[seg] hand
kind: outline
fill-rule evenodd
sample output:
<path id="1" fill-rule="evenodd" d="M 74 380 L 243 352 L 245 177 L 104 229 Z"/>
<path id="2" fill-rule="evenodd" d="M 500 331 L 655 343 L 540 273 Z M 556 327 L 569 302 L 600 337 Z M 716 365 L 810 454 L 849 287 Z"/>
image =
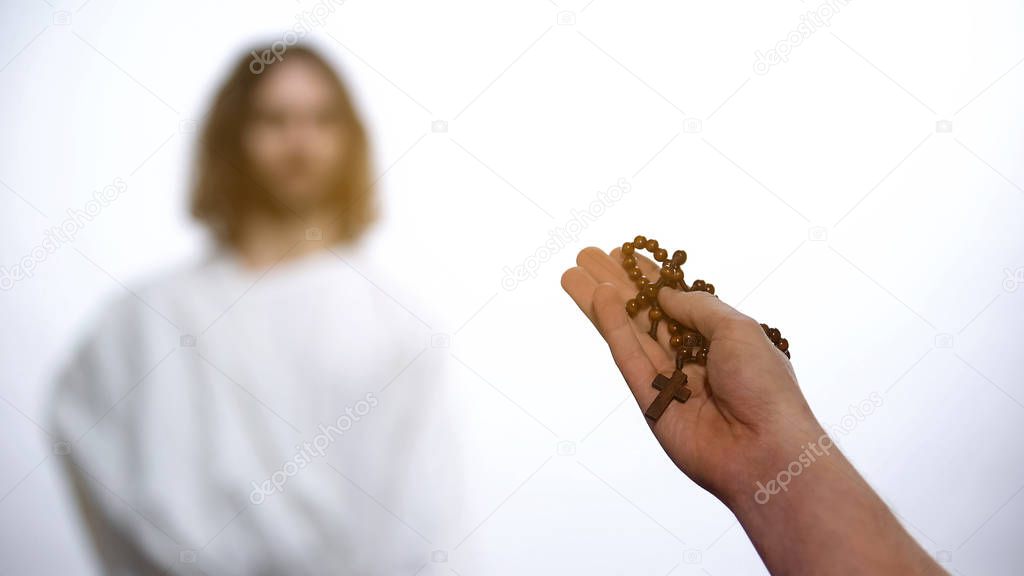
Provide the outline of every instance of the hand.
<path id="1" fill-rule="evenodd" d="M 812 442 L 822 447 L 827 438 L 803 398 L 790 362 L 769 340 L 758 323 L 707 293 L 660 289 L 658 301 L 666 314 L 711 341 L 706 366 L 685 366 L 692 395 L 685 404 L 673 401 L 656 423 L 648 423 L 665 451 L 685 474 L 723 501 L 734 512 L 772 574 L 837 573 L 884 575 L 945 573 L 910 536 L 837 448 L 800 473 L 800 489 L 790 489 L 767 500 L 757 501 L 755 484 L 778 475 Z M 562 276 L 563 287 L 598 328 L 641 409 L 648 407 L 658 393 L 650 384 L 658 372 L 668 375 L 674 368 L 674 351 L 668 346 L 668 329 L 662 321 L 656 341 L 648 336 L 650 326 L 646 312 L 629 319 L 624 304 L 636 291 L 622 267 L 618 249 L 609 254 L 589 247 L 578 254 L 577 265 Z M 637 255 L 647 277 L 655 276 L 658 265 Z"/>
<path id="2" fill-rule="evenodd" d="M 686 403 L 672 402 L 657 423 L 648 423 L 667 454 L 686 475 L 730 505 L 729 500 L 753 497 L 756 482 L 775 475 L 802 450 L 801 445 L 818 440 L 824 432 L 813 416 L 799 388 L 790 362 L 769 340 L 758 323 L 706 292 L 687 293 L 666 288 L 659 291 L 659 302 L 665 313 L 711 341 L 706 367 L 693 364 L 684 367 L 692 395 Z M 563 273 L 562 286 L 592 321 L 608 344 L 614 359 L 642 411 L 647 407 L 659 392 L 650 384 L 658 373 L 670 375 L 674 369 L 675 352 L 670 348 L 666 322 L 660 323 L 657 342 L 648 336 L 650 323 L 645 309 L 631 319 L 625 311 L 625 301 L 635 296 L 636 288 L 622 267 L 619 248 L 608 254 L 592 246 L 578 253 L 577 266 Z M 636 254 L 646 277 L 657 278 L 658 267 L 654 262 Z"/>

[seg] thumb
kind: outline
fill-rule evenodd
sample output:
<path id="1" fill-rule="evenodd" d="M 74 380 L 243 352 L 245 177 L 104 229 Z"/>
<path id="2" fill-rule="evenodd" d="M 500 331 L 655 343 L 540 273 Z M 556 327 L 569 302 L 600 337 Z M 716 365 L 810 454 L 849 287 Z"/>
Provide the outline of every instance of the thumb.
<path id="1" fill-rule="evenodd" d="M 722 331 L 737 322 L 753 322 L 753 320 L 721 301 L 718 297 L 703 291 L 687 292 L 663 289 L 658 292 L 658 301 L 664 311 L 671 317 L 683 324 L 698 331 L 707 339 L 713 340 L 716 333 L 721 335 Z"/>

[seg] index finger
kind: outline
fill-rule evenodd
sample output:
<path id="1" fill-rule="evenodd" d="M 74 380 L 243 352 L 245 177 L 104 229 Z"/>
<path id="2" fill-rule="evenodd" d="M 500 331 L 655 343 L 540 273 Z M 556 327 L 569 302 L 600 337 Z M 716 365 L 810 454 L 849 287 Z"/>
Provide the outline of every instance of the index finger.
<path id="1" fill-rule="evenodd" d="M 613 359 L 630 389 L 641 406 L 647 406 L 655 395 L 654 389 L 646 385 L 657 375 L 658 371 L 642 345 L 624 308 L 624 303 L 615 286 L 609 283 L 601 283 L 595 291 L 593 302 L 596 326 L 609 346 Z M 663 354 L 659 348 L 657 354 Z M 662 356 L 661 361 L 668 360 Z"/>

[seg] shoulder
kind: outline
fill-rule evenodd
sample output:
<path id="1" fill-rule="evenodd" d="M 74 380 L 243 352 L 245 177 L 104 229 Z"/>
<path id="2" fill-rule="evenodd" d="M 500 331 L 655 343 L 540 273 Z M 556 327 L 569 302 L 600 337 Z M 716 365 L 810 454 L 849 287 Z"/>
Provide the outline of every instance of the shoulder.
<path id="1" fill-rule="evenodd" d="M 208 263 L 202 261 L 175 266 L 141 279 L 117 286 L 114 292 L 103 297 L 92 309 L 55 364 L 56 394 L 105 395 L 116 393 L 125 383 L 138 380 L 155 361 L 180 344 L 182 333 L 176 302 L 187 296 L 186 286 L 195 283 Z"/>
<path id="2" fill-rule="evenodd" d="M 104 297 L 91 313 L 79 340 L 82 347 L 87 347 L 90 342 L 100 345 L 121 343 L 128 344 L 157 340 L 175 341 L 185 331 L 183 313 L 188 304 L 195 301 L 211 283 L 216 283 L 216 272 L 221 263 L 216 255 L 210 254 L 188 262 L 173 265 L 116 287 L 114 292 Z"/>

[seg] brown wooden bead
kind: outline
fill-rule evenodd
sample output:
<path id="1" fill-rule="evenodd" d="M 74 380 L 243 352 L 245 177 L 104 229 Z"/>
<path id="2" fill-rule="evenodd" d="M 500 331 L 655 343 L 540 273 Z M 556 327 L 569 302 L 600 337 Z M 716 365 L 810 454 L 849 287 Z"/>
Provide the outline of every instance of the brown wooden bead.
<path id="1" fill-rule="evenodd" d="M 671 388 L 671 392 L 663 392 L 647 411 L 649 419 L 655 420 L 673 399 L 683 401 L 691 394 L 685 387 L 685 374 L 681 372 L 686 363 L 706 364 L 710 349 L 710 342 L 699 333 L 688 329 L 667 314 L 658 304 L 658 292 L 663 288 L 685 291 L 702 291 L 714 295 L 716 289 L 714 284 L 698 279 L 688 286 L 682 266 L 687 262 L 687 253 L 682 250 L 672 251 L 670 259 L 668 250 L 661 248 L 657 240 L 638 235 L 630 242 L 623 243 L 621 249 L 623 267 L 637 288 L 637 296 L 627 301 L 625 307 L 630 316 L 636 316 L 641 309 L 649 308 L 650 328 L 647 335 L 657 340 L 658 323 L 666 321 L 670 347 L 676 350 L 675 359 L 676 370 L 671 379 L 660 375 L 651 384 L 656 388 L 663 391 Z M 639 265 L 638 250 L 645 250 L 651 253 L 653 259 L 662 264 L 654 281 L 645 277 Z M 790 358 L 789 343 L 777 329 L 761 323 L 762 330 L 777 348 Z"/>
<path id="2" fill-rule="evenodd" d="M 626 304 L 626 309 L 628 313 L 632 316 L 638 313 L 640 307 L 638 302 L 634 299 L 630 299 Z"/>

